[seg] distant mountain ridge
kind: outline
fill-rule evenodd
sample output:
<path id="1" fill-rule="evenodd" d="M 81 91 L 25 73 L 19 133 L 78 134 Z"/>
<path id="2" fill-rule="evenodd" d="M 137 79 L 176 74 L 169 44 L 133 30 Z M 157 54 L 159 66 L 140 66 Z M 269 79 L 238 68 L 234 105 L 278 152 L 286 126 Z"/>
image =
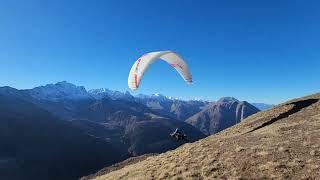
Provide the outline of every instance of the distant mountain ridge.
<path id="1" fill-rule="evenodd" d="M 272 108 L 274 105 L 270 104 L 262 103 L 250 103 L 262 111 Z"/>
<path id="2" fill-rule="evenodd" d="M 15 90 L 21 94 L 30 95 L 29 101 L 48 111 L 62 120 L 88 120 L 100 123 L 107 122 L 111 119 L 114 122 L 120 123 L 122 118 L 130 118 L 132 116 L 139 119 L 148 119 L 156 117 L 162 117 L 186 122 L 200 129 L 207 134 L 213 133 L 223 129 L 231 124 L 236 123 L 241 119 L 258 111 L 250 104 L 246 102 L 242 102 L 232 97 L 224 97 L 215 102 L 199 100 L 183 100 L 165 96 L 160 94 L 146 95 L 140 94 L 134 97 L 128 92 L 113 91 L 105 88 L 97 89 L 93 89 L 88 91 L 82 86 L 77 86 L 65 81 L 54 84 L 50 84 L 26 90 Z M 229 113 L 225 114 L 220 112 L 210 112 L 213 111 L 220 111 L 223 105 L 234 103 L 241 104 L 236 108 L 228 107 L 231 114 L 239 114 L 232 118 Z M 210 127 L 213 120 L 223 126 L 217 129 Z M 227 116 L 227 120 L 223 121 L 226 126 L 222 125 L 220 121 Z M 234 123 L 225 123 L 232 120 Z"/>
<path id="3" fill-rule="evenodd" d="M 183 102 L 196 102 L 204 104 L 210 103 L 215 101 L 199 100 L 185 100 L 177 98 L 165 96 L 161 94 L 156 93 L 156 94 L 149 95 L 139 94 L 135 96 L 131 95 L 128 91 L 124 92 L 111 90 L 106 88 L 92 89 L 88 90 L 83 86 L 77 86 L 73 84 L 66 81 L 62 81 L 54 84 L 49 84 L 42 86 L 36 87 L 32 89 L 24 90 L 30 93 L 30 95 L 36 99 L 40 100 L 44 100 L 57 101 L 66 99 L 73 100 L 99 99 L 108 97 L 114 100 L 142 101 L 146 100 L 149 101 L 154 100 L 160 102 L 176 102 L 174 101 Z M 272 107 L 273 106 L 268 104 L 262 103 L 251 103 L 258 108 L 262 110 Z M 236 98 L 230 97 L 222 98 L 227 101 Z M 151 104 L 150 107 L 155 108 Z"/>
<path id="4" fill-rule="evenodd" d="M 238 122 L 249 115 L 260 111 L 247 102 L 241 102 L 235 98 L 231 97 L 224 97 L 215 102 L 199 100 L 183 100 L 166 96 L 159 94 L 145 95 L 141 94 L 134 96 L 128 92 L 113 91 L 105 88 L 93 89 L 88 91 L 82 86 L 78 86 L 64 81 L 54 84 L 50 84 L 26 90 L 16 90 L 22 94 L 29 95 L 33 98 L 29 100 L 63 120 L 87 120 L 99 123 L 111 122 L 110 120 L 116 124 L 123 121 L 122 118 L 131 119 L 132 117 L 140 119 L 149 119 L 161 117 L 177 120 L 189 123 L 199 129 L 206 134 L 211 134 L 217 132 Z M 240 106 L 236 108 L 233 104 L 236 104 Z M 261 105 L 267 107 L 266 103 Z M 226 108 L 229 110 L 224 110 Z"/>

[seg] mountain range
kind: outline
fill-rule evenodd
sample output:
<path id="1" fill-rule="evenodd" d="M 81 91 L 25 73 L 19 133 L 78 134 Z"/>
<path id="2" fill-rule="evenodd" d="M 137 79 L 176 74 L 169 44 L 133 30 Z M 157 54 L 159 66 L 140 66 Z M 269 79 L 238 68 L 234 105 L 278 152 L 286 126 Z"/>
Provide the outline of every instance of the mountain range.
<path id="1" fill-rule="evenodd" d="M 33 179 L 40 176 L 46 179 L 75 179 L 93 172 L 101 168 L 123 160 L 129 157 L 150 153 L 159 153 L 176 148 L 185 143 L 172 138 L 168 135 L 177 128 L 181 129 L 187 135 L 190 143 L 234 125 L 246 117 L 259 111 L 249 103 L 231 98 L 223 98 L 216 102 L 196 100 L 184 100 L 171 98 L 158 94 L 133 96 L 128 92 L 122 92 L 105 89 L 86 90 L 83 86 L 78 86 L 64 81 L 54 84 L 50 84 L 31 89 L 19 90 L 9 87 L 0 87 L 0 141 L 2 149 L 0 153 L 0 178 L 9 179 Z"/>
<path id="2" fill-rule="evenodd" d="M 316 94 L 305 97 L 294 99 L 276 106 L 266 111 L 257 113 L 243 120 L 238 124 L 208 137 L 193 143 L 186 144 L 174 150 L 157 155 L 144 156 L 122 162 L 104 169 L 82 179 L 94 179 L 98 180 L 115 179 L 249 179 L 319 179 L 320 175 L 320 135 L 319 131 L 320 127 L 320 94 Z"/>

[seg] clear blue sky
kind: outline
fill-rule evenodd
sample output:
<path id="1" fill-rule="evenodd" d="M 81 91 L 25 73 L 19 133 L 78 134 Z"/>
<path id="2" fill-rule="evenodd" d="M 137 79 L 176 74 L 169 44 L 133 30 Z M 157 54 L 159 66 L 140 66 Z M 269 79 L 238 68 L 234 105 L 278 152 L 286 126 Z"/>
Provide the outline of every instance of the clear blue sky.
<path id="1" fill-rule="evenodd" d="M 194 84 L 188 87 L 175 71 L 163 62 L 156 62 L 145 75 L 138 93 L 160 93 L 170 96 L 189 98 L 201 98 L 214 100 L 222 96 L 233 96 L 242 100 L 277 103 L 287 99 L 320 91 L 320 5 L 319 1 L 299 0 L 225 0 L 196 1 L 192 0 L 147 0 L 143 1 L 99 0 L 82 1 L 78 0 L 54 0 L 50 1 L 40 0 L 1 0 L 0 5 L 0 86 L 10 86 L 21 89 L 65 80 L 78 85 L 84 85 L 87 89 L 103 87 L 123 91 L 127 90 L 127 77 L 131 66 L 138 57 L 146 52 L 161 50 L 173 50 L 179 53 L 187 60 L 194 78 Z"/>

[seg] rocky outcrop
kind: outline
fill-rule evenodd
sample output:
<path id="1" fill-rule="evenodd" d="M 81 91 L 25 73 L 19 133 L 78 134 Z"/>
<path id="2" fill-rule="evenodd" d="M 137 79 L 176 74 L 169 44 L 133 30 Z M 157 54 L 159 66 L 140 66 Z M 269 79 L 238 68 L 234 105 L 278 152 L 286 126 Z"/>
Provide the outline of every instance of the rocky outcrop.
<path id="1" fill-rule="evenodd" d="M 206 134 L 213 134 L 240 122 L 245 118 L 260 111 L 257 108 L 245 101 L 239 101 L 233 98 L 221 98 L 218 102 L 209 104 L 203 110 L 196 114 L 186 120 L 186 122 L 196 127 Z"/>

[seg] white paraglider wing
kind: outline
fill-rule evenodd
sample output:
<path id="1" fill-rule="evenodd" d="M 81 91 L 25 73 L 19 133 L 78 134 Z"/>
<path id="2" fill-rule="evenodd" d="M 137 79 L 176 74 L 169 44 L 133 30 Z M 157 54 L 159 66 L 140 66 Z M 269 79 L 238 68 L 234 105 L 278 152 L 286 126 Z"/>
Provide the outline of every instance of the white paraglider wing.
<path id="1" fill-rule="evenodd" d="M 160 59 L 165 61 L 170 64 L 173 68 L 177 70 L 178 72 L 186 82 L 191 83 L 192 83 L 192 77 L 190 73 L 189 69 L 185 61 L 177 54 L 171 51 L 160 51 L 158 52 L 154 52 L 148 53 L 142 56 L 135 62 L 130 71 L 128 79 L 128 85 L 131 90 L 136 90 L 139 86 L 139 85 L 144 73 L 153 62 Z"/>

